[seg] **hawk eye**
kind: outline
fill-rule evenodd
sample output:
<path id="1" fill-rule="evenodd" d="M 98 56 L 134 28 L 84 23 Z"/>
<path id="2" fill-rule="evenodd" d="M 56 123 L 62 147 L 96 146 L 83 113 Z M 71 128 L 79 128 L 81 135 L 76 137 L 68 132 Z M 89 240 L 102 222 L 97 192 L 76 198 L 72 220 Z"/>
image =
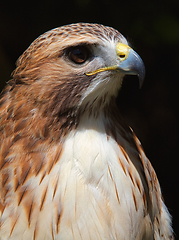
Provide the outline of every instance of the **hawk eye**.
<path id="1" fill-rule="evenodd" d="M 82 64 L 88 59 L 89 55 L 89 51 L 86 46 L 77 46 L 72 48 L 71 48 L 68 53 L 68 56 L 70 60 L 77 64 Z"/>

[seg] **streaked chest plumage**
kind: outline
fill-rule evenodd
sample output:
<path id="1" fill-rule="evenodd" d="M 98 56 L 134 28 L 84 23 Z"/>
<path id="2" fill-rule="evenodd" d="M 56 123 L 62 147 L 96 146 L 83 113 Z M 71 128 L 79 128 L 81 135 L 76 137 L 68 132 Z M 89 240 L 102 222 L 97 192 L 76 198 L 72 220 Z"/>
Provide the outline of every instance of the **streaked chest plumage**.
<path id="1" fill-rule="evenodd" d="M 139 175 L 135 167 L 122 147 L 111 137 L 106 134 L 103 125 L 98 123 L 89 128 L 83 126 L 83 122 L 77 129 L 72 131 L 65 139 L 62 149 L 50 171 L 46 171 L 45 176 L 43 171 L 27 180 L 18 192 L 13 193 L 13 202 L 11 194 L 10 198 L 9 207 L 5 209 L 3 216 L 4 226 L 4 230 L 11 229 L 10 233 L 11 239 L 25 240 L 36 239 L 103 239 L 138 239 L 145 231 L 145 221 L 147 208 L 145 192 Z M 58 144 L 49 151 L 55 153 L 60 147 Z M 2 236 L 1 240 L 9 239 L 7 235 L 2 232 Z M 150 222 L 149 216 L 147 221 Z"/>
<path id="2" fill-rule="evenodd" d="M 65 162 L 62 166 L 61 172 L 66 172 L 66 178 L 64 182 L 65 186 L 62 196 L 65 210 L 61 219 L 61 233 L 64 239 L 71 239 L 79 235 L 76 239 L 137 239 L 138 234 L 141 230 L 146 210 L 145 201 L 143 198 L 143 187 L 139 176 L 135 168 L 128 158 L 127 161 L 120 147 L 115 140 L 108 136 L 103 132 L 99 132 L 94 129 L 77 131 L 73 136 L 69 137 L 64 153 Z M 126 232 L 129 234 L 127 238 Z"/>

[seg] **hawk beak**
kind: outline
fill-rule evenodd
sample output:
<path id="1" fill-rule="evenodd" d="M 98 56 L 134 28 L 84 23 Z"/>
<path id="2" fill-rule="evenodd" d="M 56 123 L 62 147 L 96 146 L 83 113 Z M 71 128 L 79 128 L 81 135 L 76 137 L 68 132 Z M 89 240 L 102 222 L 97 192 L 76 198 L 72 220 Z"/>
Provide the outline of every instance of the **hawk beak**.
<path id="1" fill-rule="evenodd" d="M 117 70 L 124 72 L 125 74 L 132 75 L 137 75 L 139 79 L 139 87 L 141 88 L 144 81 L 145 75 L 145 67 L 143 62 L 139 55 L 131 48 L 128 46 L 124 44 L 120 43 L 118 43 L 116 47 L 117 51 L 118 58 L 120 59 L 120 63 L 117 66 Z"/>
<path id="2" fill-rule="evenodd" d="M 119 64 L 112 66 L 101 68 L 91 72 L 85 74 L 88 75 L 93 75 L 100 72 L 107 71 L 114 71 L 112 70 L 123 72 L 124 74 L 131 75 L 137 75 L 139 79 L 139 87 L 141 88 L 144 81 L 145 73 L 145 67 L 143 62 L 139 55 L 131 48 L 127 45 L 122 43 L 117 43 L 116 48 L 116 52 L 119 60 Z"/>

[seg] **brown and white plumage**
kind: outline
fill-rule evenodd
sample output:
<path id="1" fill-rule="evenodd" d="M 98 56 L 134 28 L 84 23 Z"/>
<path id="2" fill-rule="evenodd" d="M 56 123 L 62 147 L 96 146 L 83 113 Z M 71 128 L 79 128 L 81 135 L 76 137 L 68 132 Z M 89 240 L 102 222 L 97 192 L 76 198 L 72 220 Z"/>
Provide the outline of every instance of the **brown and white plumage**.
<path id="1" fill-rule="evenodd" d="M 115 100 L 123 78 L 124 74 L 138 74 L 142 81 L 144 74 L 144 68 L 138 55 L 128 46 L 125 38 L 117 31 L 112 28 L 96 24 L 79 23 L 61 27 L 48 32 L 36 39 L 18 60 L 16 69 L 2 94 L 0 104 L 0 240 L 21 240 L 96 239 L 133 239 L 137 240 L 162 239 L 172 239 L 171 219 L 162 199 L 160 187 L 155 172 L 145 154 L 139 141 L 131 129 L 124 124 L 116 105 Z"/>

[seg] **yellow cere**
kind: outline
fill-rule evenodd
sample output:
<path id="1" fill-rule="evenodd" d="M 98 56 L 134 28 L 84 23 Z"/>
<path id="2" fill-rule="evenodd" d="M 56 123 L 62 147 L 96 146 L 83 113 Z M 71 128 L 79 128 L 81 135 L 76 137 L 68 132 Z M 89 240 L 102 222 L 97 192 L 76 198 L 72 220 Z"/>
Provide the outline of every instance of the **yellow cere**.
<path id="1" fill-rule="evenodd" d="M 117 54 L 121 61 L 123 61 L 127 58 L 129 54 L 129 50 L 131 49 L 128 45 L 121 43 L 117 43 L 116 46 L 116 50 Z"/>

